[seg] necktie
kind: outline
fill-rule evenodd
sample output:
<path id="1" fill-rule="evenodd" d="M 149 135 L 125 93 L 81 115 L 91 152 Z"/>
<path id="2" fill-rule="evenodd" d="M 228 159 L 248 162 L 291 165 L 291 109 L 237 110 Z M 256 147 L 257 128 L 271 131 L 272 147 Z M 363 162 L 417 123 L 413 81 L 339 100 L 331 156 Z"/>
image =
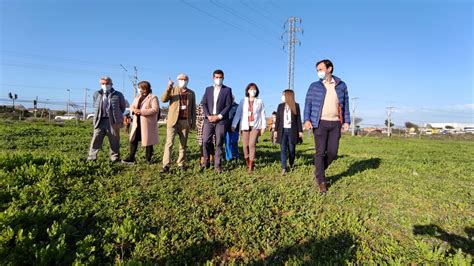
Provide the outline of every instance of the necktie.
<path id="1" fill-rule="evenodd" d="M 108 98 L 109 94 L 108 92 L 103 95 L 103 101 L 102 105 L 103 109 L 102 112 L 103 110 L 103 115 L 104 117 L 108 117 L 109 116 L 108 113 L 108 109 L 109 105 Z"/>

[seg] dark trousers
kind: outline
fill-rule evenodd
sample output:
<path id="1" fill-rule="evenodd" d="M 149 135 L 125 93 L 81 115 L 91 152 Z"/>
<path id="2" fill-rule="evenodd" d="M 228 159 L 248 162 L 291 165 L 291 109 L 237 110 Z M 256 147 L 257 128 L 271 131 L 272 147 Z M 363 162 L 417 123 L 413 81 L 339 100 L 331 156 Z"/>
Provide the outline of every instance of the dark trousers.
<path id="1" fill-rule="evenodd" d="M 203 130 L 203 145 L 204 165 L 208 166 L 213 144 L 213 140 L 212 136 L 215 135 L 215 139 L 216 143 L 215 147 L 214 166 L 216 168 L 221 168 L 221 161 L 223 146 L 225 140 L 226 124 L 212 123 L 206 119 L 204 123 Z"/>
<path id="2" fill-rule="evenodd" d="M 294 167 L 295 155 L 295 146 L 296 145 L 291 142 L 291 129 L 283 129 L 281 140 L 281 155 L 280 153 L 281 159 L 281 165 L 282 169 L 287 169 L 287 150 L 289 150 L 289 161 L 290 167 Z"/>
<path id="3" fill-rule="evenodd" d="M 315 177 L 318 183 L 325 182 L 325 171 L 328 167 L 337 157 L 339 142 L 341 135 L 341 125 L 339 121 L 331 121 L 321 120 L 318 128 L 313 129 L 314 139 L 315 140 L 316 152 L 314 160 L 315 168 Z"/>
<path id="4" fill-rule="evenodd" d="M 138 124 L 134 138 L 130 141 L 129 154 L 127 158 L 129 160 L 134 161 L 138 146 L 139 141 L 141 141 L 141 129 L 140 118 L 138 118 Z M 145 147 L 145 157 L 147 162 L 151 162 L 152 160 L 153 151 L 153 147 L 154 146 L 150 145 Z"/>

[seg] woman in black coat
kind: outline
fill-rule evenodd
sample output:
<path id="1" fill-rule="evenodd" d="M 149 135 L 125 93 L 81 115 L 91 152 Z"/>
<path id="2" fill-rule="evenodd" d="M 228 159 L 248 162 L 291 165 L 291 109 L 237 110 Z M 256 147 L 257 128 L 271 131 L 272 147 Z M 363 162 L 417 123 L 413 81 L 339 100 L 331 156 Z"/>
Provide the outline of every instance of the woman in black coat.
<path id="1" fill-rule="evenodd" d="M 294 90 L 284 90 L 282 97 L 282 103 L 278 105 L 277 111 L 275 133 L 276 142 L 280 144 L 281 150 L 281 158 L 282 176 L 294 166 L 295 156 L 295 147 L 298 142 L 303 136 L 303 131 L 299 104 L 295 103 Z M 287 168 L 287 150 L 289 150 L 289 164 L 290 168 Z"/>

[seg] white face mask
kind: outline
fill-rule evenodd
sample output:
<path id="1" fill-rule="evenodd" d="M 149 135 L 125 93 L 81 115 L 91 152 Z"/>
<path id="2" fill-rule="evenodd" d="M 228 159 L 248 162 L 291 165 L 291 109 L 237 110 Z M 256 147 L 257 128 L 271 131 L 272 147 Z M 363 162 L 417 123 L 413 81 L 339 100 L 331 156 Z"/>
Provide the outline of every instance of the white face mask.
<path id="1" fill-rule="evenodd" d="M 249 90 L 249 96 L 254 97 L 256 96 L 256 91 L 254 90 Z"/>
<path id="2" fill-rule="evenodd" d="M 187 86 L 188 82 L 187 80 L 178 80 L 178 87 L 181 88 L 185 88 Z"/>
<path id="3" fill-rule="evenodd" d="M 281 97 L 281 101 L 284 102 L 285 102 L 285 96 L 283 94 Z"/>
<path id="4" fill-rule="evenodd" d="M 317 74 L 319 78 L 319 79 L 323 79 L 323 81 L 326 77 L 326 75 L 325 71 L 318 71 Z"/>
<path id="5" fill-rule="evenodd" d="M 109 84 L 101 84 L 101 89 L 105 92 L 109 92 L 111 90 L 112 86 Z"/>
<path id="6" fill-rule="evenodd" d="M 214 80 L 214 84 L 218 86 L 221 86 L 223 83 L 223 78 L 215 78 Z"/>

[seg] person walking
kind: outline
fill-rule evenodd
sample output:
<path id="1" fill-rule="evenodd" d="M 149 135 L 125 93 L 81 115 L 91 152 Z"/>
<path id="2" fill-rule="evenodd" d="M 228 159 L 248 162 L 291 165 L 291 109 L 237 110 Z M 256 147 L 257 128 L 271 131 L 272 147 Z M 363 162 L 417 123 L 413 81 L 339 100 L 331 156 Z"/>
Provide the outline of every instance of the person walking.
<path id="1" fill-rule="evenodd" d="M 240 121 L 240 129 L 242 133 L 242 138 L 244 157 L 249 174 L 254 171 L 254 167 L 256 147 L 257 139 L 259 135 L 263 135 L 266 127 L 266 123 L 264 103 L 259 97 L 259 87 L 254 83 L 249 83 L 245 90 L 245 96 L 241 101 L 237 109 L 236 114 L 232 122 L 231 130 L 234 131 L 237 129 L 237 125 Z"/>
<path id="2" fill-rule="evenodd" d="M 345 132 L 349 129 L 350 120 L 349 101 L 347 86 L 341 79 L 333 75 L 334 68 L 333 64 L 330 60 L 326 59 L 316 63 L 316 69 L 319 81 L 314 82 L 310 85 L 306 95 L 304 113 L 304 128 L 313 130 L 316 151 L 314 163 L 315 167 L 315 180 L 318 185 L 320 193 L 324 194 L 327 190 L 327 186 L 325 176 L 325 171 L 334 160 L 336 160 L 339 146 L 339 142 L 341 135 L 341 126 Z"/>
<path id="3" fill-rule="evenodd" d="M 101 149 L 105 136 L 107 136 L 110 144 L 110 160 L 117 163 L 120 159 L 120 129 L 124 120 L 123 114 L 126 108 L 126 102 L 123 94 L 113 88 L 112 78 L 104 76 L 99 79 L 101 89 L 95 92 L 93 96 L 94 111 L 93 128 L 93 134 L 87 159 L 91 161 L 96 161 L 99 149 Z"/>
<path id="4" fill-rule="evenodd" d="M 303 132 L 300 109 L 299 104 L 295 102 L 295 98 L 294 91 L 288 89 L 283 92 L 282 98 L 282 102 L 277 109 L 275 131 L 275 136 L 276 142 L 280 144 L 280 152 L 281 172 L 282 176 L 294 168 L 295 159 L 296 155 L 295 150 L 296 145 L 303 136 Z M 289 164 L 289 168 L 287 165 L 287 150 L 289 154 L 288 158 Z"/>

